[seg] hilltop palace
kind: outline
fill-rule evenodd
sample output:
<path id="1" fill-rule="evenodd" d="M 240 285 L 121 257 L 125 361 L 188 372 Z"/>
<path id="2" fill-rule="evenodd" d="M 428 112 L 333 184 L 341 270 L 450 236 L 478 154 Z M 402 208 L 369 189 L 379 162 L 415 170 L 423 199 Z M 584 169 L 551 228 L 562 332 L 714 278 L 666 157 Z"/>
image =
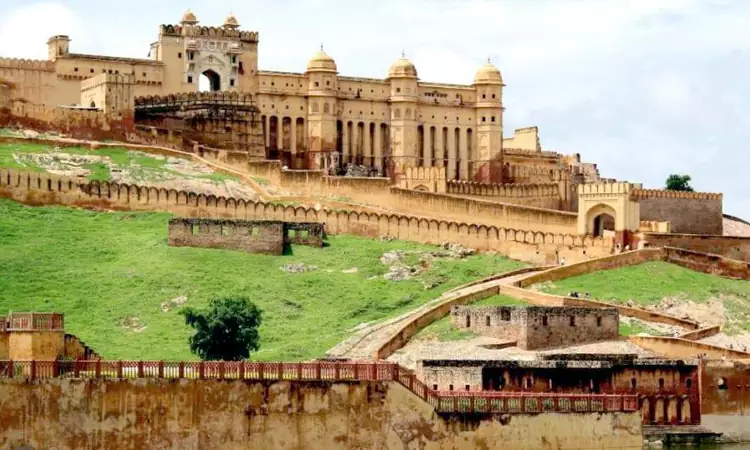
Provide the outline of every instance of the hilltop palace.
<path id="1" fill-rule="evenodd" d="M 307 171 L 304 177 L 325 177 L 327 189 L 344 184 L 335 177 L 371 178 L 371 182 L 345 192 L 346 197 L 368 196 L 367 202 L 381 203 L 397 211 L 389 185 L 444 195 L 425 214 L 477 220 L 476 213 L 491 215 L 489 222 L 518 229 L 599 236 L 612 231 L 623 248 L 631 241 L 626 237 L 644 227 L 652 231 L 670 226 L 673 232 L 721 234 L 721 196 L 716 194 L 679 194 L 641 189 L 638 185 L 600 178 L 596 165 L 582 162 L 579 154 L 565 155 L 542 149 L 536 127 L 516 129 L 511 137 L 503 138 L 503 79 L 500 71 L 489 62 L 478 69 L 471 85 L 422 82 L 414 65 L 403 55 L 394 61 L 383 80 L 341 76 L 334 60 L 321 49 L 311 57 L 303 74 L 259 70 L 257 32 L 241 30 L 237 19 L 230 14 L 221 27 L 205 27 L 189 9 L 177 25 L 160 25 L 158 40 L 151 44 L 150 60 L 71 53 L 69 36 L 55 35 L 48 40 L 48 60 L 38 61 L 0 58 L 0 122 L 13 126 L 55 130 L 88 139 L 110 139 L 165 146 L 221 159 L 221 163 L 251 174 L 274 161 L 289 174 Z M 546 209 L 495 215 L 479 199 Z M 206 77 L 211 92 L 199 92 L 199 78 Z M 415 212 L 426 205 L 418 201 L 415 206 L 403 206 L 404 211 Z M 305 193 L 314 189 L 306 182 Z M 578 211 L 578 216 L 560 215 Z"/>

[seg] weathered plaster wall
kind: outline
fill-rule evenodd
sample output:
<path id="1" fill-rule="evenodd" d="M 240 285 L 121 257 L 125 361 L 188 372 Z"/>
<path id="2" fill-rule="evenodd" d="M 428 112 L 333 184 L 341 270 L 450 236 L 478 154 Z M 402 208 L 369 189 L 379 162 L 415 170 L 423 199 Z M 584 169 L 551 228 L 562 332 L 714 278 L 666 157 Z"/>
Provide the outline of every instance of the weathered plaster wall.
<path id="1" fill-rule="evenodd" d="M 716 235 L 721 235 L 723 230 L 722 203 L 722 195 L 718 194 L 639 189 L 634 191 L 633 196 L 640 203 L 640 214 L 641 220 L 652 221 L 667 221 L 671 223 L 671 233 L 682 233 Z"/>
<path id="2" fill-rule="evenodd" d="M 323 382 L 264 382 L 199 380 L 92 380 L 46 379 L 33 382 L 3 380 L 0 384 L 0 448 L 28 445 L 37 448 L 77 449 L 122 449 L 151 448 L 158 449 L 239 448 L 326 450 L 343 448 L 422 449 L 487 449 L 636 448 L 642 443 L 640 413 L 511 415 L 498 418 L 468 416 L 446 419 L 436 416 L 429 405 L 402 386 L 388 382 L 333 383 Z"/>
<path id="3" fill-rule="evenodd" d="M 282 255 L 284 247 L 284 229 L 283 222 L 271 221 L 249 221 L 198 219 L 186 219 L 171 219 L 168 226 L 169 244 L 173 246 L 184 246 L 240 250 L 253 253 L 262 253 Z"/>
<path id="4" fill-rule="evenodd" d="M 8 344 L 8 358 L 12 360 L 53 360 L 64 354 L 64 331 L 22 331 L 14 330 L 9 333 Z"/>
<path id="5" fill-rule="evenodd" d="M 682 234 L 643 233 L 641 238 L 646 241 L 649 246 L 656 247 L 667 246 L 714 254 L 745 261 L 750 261 L 750 238 L 746 237 L 712 236 L 704 235 Z"/>
<path id="6" fill-rule="evenodd" d="M 702 394 L 701 404 L 702 408 L 702 424 L 713 431 L 723 433 L 722 438 L 731 441 L 750 441 L 750 397 L 750 365 L 729 361 L 708 361 L 703 367 L 701 376 Z"/>

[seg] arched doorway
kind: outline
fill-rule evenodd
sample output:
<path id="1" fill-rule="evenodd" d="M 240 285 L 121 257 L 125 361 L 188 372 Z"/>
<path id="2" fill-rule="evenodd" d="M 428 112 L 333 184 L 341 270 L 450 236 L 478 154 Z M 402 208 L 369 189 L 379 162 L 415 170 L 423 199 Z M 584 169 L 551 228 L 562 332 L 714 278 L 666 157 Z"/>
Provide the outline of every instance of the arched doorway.
<path id="1" fill-rule="evenodd" d="M 199 92 L 213 92 L 221 90 L 221 78 L 219 74 L 212 70 L 208 69 L 201 74 L 199 80 Z"/>
<path id="2" fill-rule="evenodd" d="M 613 235 L 615 230 L 616 214 L 615 210 L 611 206 L 604 204 L 599 204 L 589 209 L 586 215 L 587 233 L 597 237 L 601 237 L 609 234 Z"/>

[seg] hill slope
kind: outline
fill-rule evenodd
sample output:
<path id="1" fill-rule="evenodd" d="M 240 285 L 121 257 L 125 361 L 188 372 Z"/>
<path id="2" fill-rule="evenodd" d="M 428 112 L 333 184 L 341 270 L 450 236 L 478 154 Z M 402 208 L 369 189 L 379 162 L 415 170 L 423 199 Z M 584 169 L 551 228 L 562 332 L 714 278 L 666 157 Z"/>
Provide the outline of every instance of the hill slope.
<path id="1" fill-rule="evenodd" d="M 169 214 L 96 212 L 59 207 L 30 208 L 7 200 L 0 200 L 0 314 L 13 311 L 57 311 L 65 313 L 66 330 L 80 337 L 106 359 L 192 359 L 186 341 L 190 332 L 178 312 L 181 303 L 200 308 L 213 296 L 248 295 L 266 312 L 261 330 L 261 351 L 252 359 L 289 360 L 317 357 L 348 334 L 347 330 L 359 324 L 397 315 L 440 295 L 445 290 L 488 275 L 517 268 L 523 265 L 499 256 L 478 255 L 460 259 L 431 256 L 438 248 L 402 242 L 383 242 L 348 236 L 329 237 L 330 246 L 320 249 L 295 245 L 293 255 L 277 256 L 254 255 L 233 251 L 168 247 L 166 238 Z M 379 260 L 383 253 L 396 250 L 407 251 L 402 257 L 404 264 L 428 267 L 411 280 L 389 282 L 383 276 L 390 268 Z M 286 265 L 300 263 L 317 266 L 317 270 L 303 273 L 290 273 L 280 269 Z"/>

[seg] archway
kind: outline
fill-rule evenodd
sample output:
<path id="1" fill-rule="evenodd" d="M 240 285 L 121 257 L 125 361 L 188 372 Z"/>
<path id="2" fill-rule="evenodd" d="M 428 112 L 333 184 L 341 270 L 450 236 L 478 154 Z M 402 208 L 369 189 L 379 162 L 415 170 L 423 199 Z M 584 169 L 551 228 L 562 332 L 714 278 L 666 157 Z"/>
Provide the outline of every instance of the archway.
<path id="1" fill-rule="evenodd" d="M 212 70 L 208 69 L 201 74 L 199 80 L 198 86 L 200 92 L 213 92 L 221 90 L 221 78 L 219 74 Z"/>
<path id="2" fill-rule="evenodd" d="M 604 204 L 599 204 L 589 209 L 586 215 L 587 233 L 598 237 L 604 236 L 606 234 L 613 234 L 615 230 L 616 216 L 615 209 L 608 205 Z"/>

